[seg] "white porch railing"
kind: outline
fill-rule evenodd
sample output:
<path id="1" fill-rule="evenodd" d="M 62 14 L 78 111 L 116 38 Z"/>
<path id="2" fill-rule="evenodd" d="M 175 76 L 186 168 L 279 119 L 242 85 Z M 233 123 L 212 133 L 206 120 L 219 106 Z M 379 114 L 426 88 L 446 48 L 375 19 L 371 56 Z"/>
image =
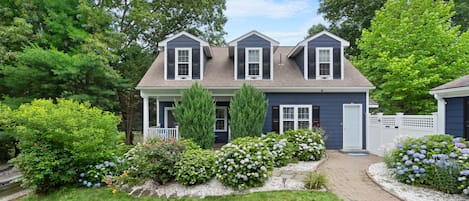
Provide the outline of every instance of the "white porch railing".
<path id="1" fill-rule="evenodd" d="M 146 140 L 153 138 L 157 138 L 165 140 L 168 140 L 173 139 L 178 140 L 179 138 L 178 128 L 177 126 L 174 128 L 164 128 L 152 127 L 148 128 L 148 134 L 145 139 Z"/>
<path id="2" fill-rule="evenodd" d="M 438 130 L 437 114 L 429 115 L 405 115 L 401 113 L 397 113 L 396 115 L 384 115 L 381 113 L 377 115 L 369 115 L 367 138 L 367 150 L 374 154 L 381 155 L 386 151 L 394 148 L 394 144 L 399 138 L 414 137 L 421 137 L 426 135 L 437 134 Z"/>

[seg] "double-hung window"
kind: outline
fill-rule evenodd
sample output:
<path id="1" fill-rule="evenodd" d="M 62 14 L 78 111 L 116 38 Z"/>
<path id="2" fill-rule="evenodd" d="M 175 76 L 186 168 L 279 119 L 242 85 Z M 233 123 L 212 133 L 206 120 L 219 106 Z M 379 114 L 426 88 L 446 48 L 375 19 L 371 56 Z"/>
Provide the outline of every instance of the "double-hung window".
<path id="1" fill-rule="evenodd" d="M 246 79 L 262 79 L 262 48 L 246 48 L 246 57 L 245 55 L 246 61 L 246 65 L 245 74 Z"/>
<path id="2" fill-rule="evenodd" d="M 176 73 L 176 79 L 180 80 L 183 79 L 191 79 L 192 71 L 192 56 L 191 58 L 192 53 L 192 49 L 190 48 L 177 48 L 175 49 L 176 55 Z"/>
<path id="3" fill-rule="evenodd" d="M 228 121 L 227 114 L 227 107 L 219 106 L 221 107 L 216 107 L 216 111 L 215 112 L 216 116 L 215 127 L 215 131 L 218 132 L 226 132 L 227 130 L 227 119 Z"/>
<path id="4" fill-rule="evenodd" d="M 288 130 L 307 129 L 311 129 L 312 125 L 313 115 L 312 105 L 280 105 L 280 133 L 284 133 L 283 132 Z"/>
<path id="5" fill-rule="evenodd" d="M 319 79 L 332 79 L 332 75 L 333 57 L 333 48 L 317 48 L 316 51 L 317 62 L 316 63 L 316 73 Z"/>

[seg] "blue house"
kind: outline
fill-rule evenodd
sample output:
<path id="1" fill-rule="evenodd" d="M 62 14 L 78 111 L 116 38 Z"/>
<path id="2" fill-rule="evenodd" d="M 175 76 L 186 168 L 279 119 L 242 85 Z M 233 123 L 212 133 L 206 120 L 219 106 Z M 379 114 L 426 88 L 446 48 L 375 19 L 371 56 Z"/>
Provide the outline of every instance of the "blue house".
<path id="1" fill-rule="evenodd" d="M 434 95 L 438 102 L 438 124 L 439 132 L 453 135 L 457 137 L 463 137 L 469 140 L 469 75 L 460 78 L 432 89 L 429 93 Z"/>
<path id="2" fill-rule="evenodd" d="M 369 107 L 369 91 L 375 87 L 344 57 L 344 48 L 350 46 L 348 42 L 326 31 L 321 32 L 300 42 L 295 46 L 280 46 L 276 40 L 256 31 L 252 31 L 228 43 L 227 47 L 215 47 L 189 33 L 183 32 L 174 35 L 159 43 L 161 51 L 136 88 L 140 90 L 144 103 L 144 136 L 157 127 L 172 128 L 177 124 L 172 114 L 174 102 L 179 100 L 181 92 L 196 82 L 212 92 L 216 105 L 216 122 L 213 129 L 216 134 L 216 142 L 227 142 L 229 138 L 229 104 L 235 92 L 245 83 L 252 85 L 264 92 L 268 102 L 268 110 L 263 132 L 275 131 L 281 133 L 289 129 L 311 128 L 316 125 L 325 129 L 328 136 L 326 143 L 327 149 L 366 149 L 366 119 Z M 155 121 L 150 122 L 150 101 L 156 108 Z"/>

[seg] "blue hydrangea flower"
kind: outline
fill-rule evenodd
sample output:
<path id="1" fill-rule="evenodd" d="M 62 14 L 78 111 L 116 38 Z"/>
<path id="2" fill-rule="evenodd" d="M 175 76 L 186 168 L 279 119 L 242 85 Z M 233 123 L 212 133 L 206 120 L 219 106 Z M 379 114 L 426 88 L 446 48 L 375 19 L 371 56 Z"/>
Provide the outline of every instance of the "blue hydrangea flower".
<path id="1" fill-rule="evenodd" d="M 400 175 L 402 175 L 406 172 L 403 170 L 399 170 L 396 172 Z"/>
<path id="2" fill-rule="evenodd" d="M 456 158 L 458 155 L 456 153 L 452 152 L 451 152 L 449 156 L 452 158 Z"/>
<path id="3" fill-rule="evenodd" d="M 419 152 L 422 154 L 426 154 L 426 150 L 423 150 L 423 149 Z"/>
<path id="4" fill-rule="evenodd" d="M 426 145 L 421 145 L 421 149 L 426 149 L 427 148 Z"/>
<path id="5" fill-rule="evenodd" d="M 469 170 L 464 170 L 460 172 L 460 175 L 469 176 Z"/>
<path id="6" fill-rule="evenodd" d="M 409 166 L 413 164 L 413 162 L 409 160 L 408 159 L 405 163 L 406 166 Z"/>
<path id="7" fill-rule="evenodd" d="M 82 173 L 81 172 L 80 177 L 84 177 L 85 175 L 86 174 Z"/>
<path id="8" fill-rule="evenodd" d="M 412 155 L 416 152 L 413 150 L 408 150 L 407 153 L 408 155 Z"/>
<path id="9" fill-rule="evenodd" d="M 403 155 L 405 156 L 402 158 L 402 161 L 406 161 L 410 159 L 409 158 L 407 155 Z"/>

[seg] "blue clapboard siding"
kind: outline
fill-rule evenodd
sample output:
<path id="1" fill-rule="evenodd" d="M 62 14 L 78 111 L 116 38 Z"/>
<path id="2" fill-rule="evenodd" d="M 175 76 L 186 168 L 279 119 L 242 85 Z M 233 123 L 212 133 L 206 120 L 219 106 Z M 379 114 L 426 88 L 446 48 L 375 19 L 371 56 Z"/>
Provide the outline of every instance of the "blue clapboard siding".
<path id="1" fill-rule="evenodd" d="M 464 97 L 458 97 L 456 98 L 449 98 L 445 99 L 446 103 L 446 114 L 445 116 L 446 122 L 445 124 L 446 134 L 450 134 L 457 137 L 464 137 Z"/>
<path id="2" fill-rule="evenodd" d="M 342 149 L 343 141 L 343 131 L 342 127 L 343 115 L 343 104 L 347 104 L 351 103 L 362 104 L 363 112 L 363 135 L 362 139 L 363 149 L 367 148 L 366 147 L 366 93 L 267 93 L 266 97 L 268 101 L 268 106 L 267 117 L 264 125 L 263 132 L 266 133 L 272 131 L 272 106 L 275 106 L 289 104 L 305 104 L 317 106 L 320 106 L 320 124 L 326 131 L 328 138 L 326 142 L 326 147 L 329 149 Z"/>
<path id="3" fill-rule="evenodd" d="M 247 37 L 242 40 L 238 41 L 237 45 L 238 57 L 238 79 L 245 79 L 245 71 L 244 73 L 246 63 L 246 59 L 244 53 L 245 55 L 245 49 L 248 48 L 263 48 L 261 53 L 263 57 L 263 66 L 259 67 L 263 69 L 263 79 L 270 79 L 270 57 L 273 55 L 270 55 L 270 45 L 271 47 L 270 41 L 266 40 L 263 38 L 257 35 L 253 34 L 253 35 Z"/>
<path id="4" fill-rule="evenodd" d="M 303 75 L 304 75 L 304 48 L 296 55 L 295 60 L 295 62 L 299 67 Z"/>
<path id="5" fill-rule="evenodd" d="M 185 35 L 182 35 L 172 40 L 167 42 L 168 55 L 167 64 L 167 77 L 170 81 L 175 79 L 175 60 L 178 58 L 175 58 L 175 48 L 192 48 L 192 79 L 200 79 L 201 72 L 200 65 L 201 61 L 200 60 L 200 51 L 204 51 L 200 49 L 200 42 L 197 41 Z"/>
<path id="6" fill-rule="evenodd" d="M 340 48 L 341 46 L 341 42 L 329 36 L 324 34 L 312 40 L 308 41 L 308 46 L 309 48 L 326 47 Z"/>

